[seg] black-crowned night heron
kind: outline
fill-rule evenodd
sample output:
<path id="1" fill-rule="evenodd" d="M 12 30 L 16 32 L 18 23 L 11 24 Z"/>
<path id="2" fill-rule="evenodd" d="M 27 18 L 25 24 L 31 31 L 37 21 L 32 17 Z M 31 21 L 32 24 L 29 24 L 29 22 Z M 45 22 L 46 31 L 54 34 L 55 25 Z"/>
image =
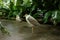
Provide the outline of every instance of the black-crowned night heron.
<path id="1" fill-rule="evenodd" d="M 38 21 L 30 15 L 26 14 L 25 15 L 27 23 L 31 25 L 32 27 L 32 33 L 34 32 L 33 29 L 34 31 L 34 26 L 39 27 L 40 25 Z"/>

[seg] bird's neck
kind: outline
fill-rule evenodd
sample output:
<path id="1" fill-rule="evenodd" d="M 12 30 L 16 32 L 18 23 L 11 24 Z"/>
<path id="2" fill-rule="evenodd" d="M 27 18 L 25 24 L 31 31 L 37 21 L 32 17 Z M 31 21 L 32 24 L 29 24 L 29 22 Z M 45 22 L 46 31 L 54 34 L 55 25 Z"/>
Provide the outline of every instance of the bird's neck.
<path id="1" fill-rule="evenodd" d="M 25 17 L 29 16 L 31 15 L 25 15 Z"/>

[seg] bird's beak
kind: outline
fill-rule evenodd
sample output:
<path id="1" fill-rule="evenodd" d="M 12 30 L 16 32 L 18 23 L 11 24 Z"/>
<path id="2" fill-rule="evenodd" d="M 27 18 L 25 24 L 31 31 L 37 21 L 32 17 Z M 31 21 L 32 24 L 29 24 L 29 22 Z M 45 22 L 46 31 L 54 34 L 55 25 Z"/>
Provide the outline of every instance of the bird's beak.
<path id="1" fill-rule="evenodd" d="M 26 15 L 22 16 L 25 17 L 25 16 Z"/>

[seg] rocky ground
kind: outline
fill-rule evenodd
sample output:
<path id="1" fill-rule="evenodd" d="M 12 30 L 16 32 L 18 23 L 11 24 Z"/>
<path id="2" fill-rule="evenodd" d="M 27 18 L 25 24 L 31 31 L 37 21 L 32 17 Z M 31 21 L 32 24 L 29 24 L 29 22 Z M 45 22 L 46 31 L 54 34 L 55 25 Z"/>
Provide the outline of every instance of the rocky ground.
<path id="1" fill-rule="evenodd" d="M 1 21 L 3 25 L 4 26 L 5 26 L 10 33 L 10 37 L 9 35 L 2 35 L 1 31 L 0 34 L 0 40 L 60 40 L 60 34 L 59 30 L 55 29 L 57 28 L 50 28 L 54 26 L 47 26 L 46 24 L 47 28 L 41 30 L 41 32 L 39 29 L 38 34 L 35 29 L 35 33 L 32 33 L 32 30 L 28 23 L 24 22 L 18 22 L 9 20 L 5 21 L 7 20 L 1 20 Z"/>

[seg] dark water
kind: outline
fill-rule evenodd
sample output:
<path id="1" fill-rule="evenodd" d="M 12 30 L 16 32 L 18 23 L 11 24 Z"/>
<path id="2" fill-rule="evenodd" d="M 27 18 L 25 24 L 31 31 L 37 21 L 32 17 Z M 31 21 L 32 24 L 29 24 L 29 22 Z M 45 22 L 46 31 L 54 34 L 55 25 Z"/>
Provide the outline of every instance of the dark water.
<path id="1" fill-rule="evenodd" d="M 0 40 L 60 40 L 60 33 L 59 30 L 57 30 L 56 28 L 51 28 L 52 26 L 47 26 L 47 25 L 46 26 L 47 26 L 47 28 L 41 30 L 38 30 L 38 33 L 37 32 L 36 33 L 32 33 L 32 30 L 28 23 L 25 22 L 16 22 L 16 21 L 11 21 L 11 20 L 1 20 L 1 22 L 2 22 L 3 26 L 5 26 L 7 28 L 7 30 L 9 30 L 11 36 L 8 36 L 8 35 L 2 35 L 2 33 L 0 32 Z M 36 31 L 36 30 L 35 31 Z"/>

